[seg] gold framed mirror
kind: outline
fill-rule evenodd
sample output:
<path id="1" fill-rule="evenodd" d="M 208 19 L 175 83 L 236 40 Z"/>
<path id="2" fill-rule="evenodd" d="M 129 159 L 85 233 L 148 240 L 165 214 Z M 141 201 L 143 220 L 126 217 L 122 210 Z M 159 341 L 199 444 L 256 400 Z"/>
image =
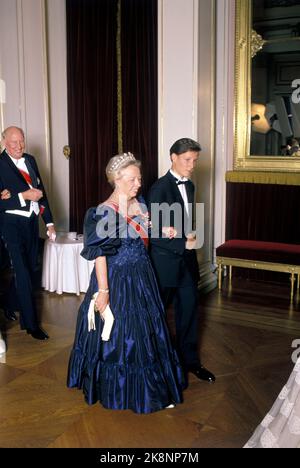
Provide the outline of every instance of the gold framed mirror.
<path id="1" fill-rule="evenodd" d="M 299 141 L 300 116 L 300 4 L 299 0 L 280 1 L 276 5 L 276 0 L 236 0 L 235 72 L 234 138 L 234 170 L 293 172 L 300 172 L 300 152 L 295 152 L 291 155 L 286 150 L 292 138 L 296 137 Z M 260 70 L 257 80 L 259 89 L 269 86 L 269 82 L 265 85 L 261 77 L 269 76 L 272 81 L 272 91 L 268 90 L 268 97 L 251 89 L 255 79 L 253 61 L 263 63 L 265 74 Z M 254 22 L 257 12 L 253 11 L 255 5 L 265 5 L 267 11 L 281 16 L 277 18 L 278 28 L 274 27 L 274 18 Z M 265 56 L 268 52 L 273 61 L 276 56 L 276 69 L 267 65 Z M 257 25 L 265 27 L 262 34 L 257 33 L 254 29 Z M 288 6 L 286 11 L 290 14 L 283 17 L 283 2 Z M 260 146 L 263 148 L 263 152 L 256 154 L 254 149 Z M 272 78 L 276 73 L 280 73 L 281 81 Z M 285 27 L 284 33 L 280 31 L 281 36 L 271 36 Z M 288 102 L 292 102 L 292 109 L 284 105 Z M 270 148 L 271 152 L 264 152 L 265 148 Z M 291 51 L 286 52 L 286 47 L 290 47 Z M 257 97 L 261 94 L 260 103 Z M 266 25 L 271 24 L 268 31 Z M 286 31 L 289 25 L 291 31 Z"/>

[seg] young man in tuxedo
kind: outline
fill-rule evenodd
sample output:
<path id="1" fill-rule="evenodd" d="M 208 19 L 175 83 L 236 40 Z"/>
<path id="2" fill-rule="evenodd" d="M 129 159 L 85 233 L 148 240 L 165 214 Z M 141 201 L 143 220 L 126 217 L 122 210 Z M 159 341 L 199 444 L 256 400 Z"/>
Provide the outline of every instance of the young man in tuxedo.
<path id="1" fill-rule="evenodd" d="M 6 318 L 10 320 L 16 320 L 15 310 L 20 310 L 20 323 L 21 329 L 25 329 L 34 339 L 45 340 L 49 338 L 46 332 L 41 329 L 39 325 L 33 294 L 33 279 L 37 269 L 39 234 L 38 217 L 40 213 L 47 227 L 49 236 L 56 235 L 52 216 L 37 164 L 33 156 L 25 153 L 25 141 L 23 129 L 12 126 L 3 131 L 1 146 L 5 148 L 0 157 L 0 190 L 1 194 L 0 205 L 0 218 L 2 238 L 8 251 L 14 272 L 14 277 L 5 298 L 4 310 Z"/>
<path id="2" fill-rule="evenodd" d="M 192 233 L 194 196 L 195 188 L 190 178 L 197 162 L 201 148 L 199 143 L 187 138 L 182 138 L 174 143 L 170 149 L 170 156 L 172 164 L 171 169 L 152 186 L 149 193 L 148 200 L 152 224 L 152 233 L 150 243 L 150 254 L 157 277 L 162 297 L 165 307 L 173 301 L 175 312 L 177 349 L 182 364 L 186 372 L 193 372 L 199 379 L 214 382 L 216 377 L 201 364 L 198 355 L 198 336 L 197 315 L 199 271 L 195 248 L 196 244 L 196 236 Z"/>

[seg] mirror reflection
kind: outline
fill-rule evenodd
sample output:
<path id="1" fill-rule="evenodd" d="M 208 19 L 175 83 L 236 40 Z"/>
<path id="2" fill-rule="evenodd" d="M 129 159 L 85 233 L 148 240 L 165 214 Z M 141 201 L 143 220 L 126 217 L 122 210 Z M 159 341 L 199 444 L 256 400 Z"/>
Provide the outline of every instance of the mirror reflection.
<path id="1" fill-rule="evenodd" d="M 252 64 L 251 105 L 251 129 L 250 154 L 257 156 L 275 156 L 300 157 L 300 105 L 295 98 L 295 83 L 300 77 L 300 0 L 252 0 L 252 28 L 260 36 L 255 36 L 255 41 L 259 45 L 253 53 Z"/>

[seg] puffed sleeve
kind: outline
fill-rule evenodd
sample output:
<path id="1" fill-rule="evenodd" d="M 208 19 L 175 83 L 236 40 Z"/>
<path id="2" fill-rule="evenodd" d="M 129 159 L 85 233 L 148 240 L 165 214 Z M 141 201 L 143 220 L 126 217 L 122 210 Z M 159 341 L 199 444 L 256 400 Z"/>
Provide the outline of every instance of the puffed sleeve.
<path id="1" fill-rule="evenodd" d="M 93 260 L 101 256 L 115 255 L 121 245 L 121 241 L 118 232 L 117 220 L 116 213 L 111 208 L 100 205 L 96 208 L 90 208 L 85 215 L 83 232 L 84 234 L 84 247 L 81 253 L 81 256 L 88 260 Z"/>

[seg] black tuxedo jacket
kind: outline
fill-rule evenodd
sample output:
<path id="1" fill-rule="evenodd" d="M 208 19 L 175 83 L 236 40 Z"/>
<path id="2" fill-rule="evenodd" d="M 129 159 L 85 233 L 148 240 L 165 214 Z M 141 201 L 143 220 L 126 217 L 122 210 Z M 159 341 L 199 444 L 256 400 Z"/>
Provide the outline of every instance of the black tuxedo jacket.
<path id="1" fill-rule="evenodd" d="M 156 237 L 151 236 L 150 241 L 150 255 L 161 287 L 175 287 L 188 285 L 197 283 L 199 279 L 199 269 L 195 250 L 190 251 L 185 249 L 186 239 L 185 233 L 189 232 L 192 228 L 193 224 L 193 211 L 195 188 L 191 180 L 186 183 L 186 189 L 188 201 L 190 205 L 189 213 L 186 212 L 183 199 L 176 183 L 176 180 L 169 171 L 166 175 L 157 180 L 151 188 L 148 195 L 148 205 L 152 223 L 155 223 L 152 227 L 152 231 Z M 179 225 L 173 215 L 169 216 L 169 213 L 163 214 L 159 217 L 159 226 L 156 225 L 157 216 L 154 216 L 154 208 L 153 204 L 164 204 L 171 206 L 176 203 L 181 207 L 182 216 Z M 163 238 L 161 228 L 168 226 L 175 227 L 179 235 L 176 239 Z M 188 227 L 189 225 L 190 229 L 184 229 Z"/>
<path id="2" fill-rule="evenodd" d="M 21 207 L 20 201 L 17 193 L 23 192 L 29 189 L 29 187 L 23 176 L 9 157 L 5 150 L 0 154 L 0 191 L 7 189 L 11 192 L 11 198 L 4 200 L 0 200 L 0 209 L 1 217 L 5 216 L 5 210 L 15 210 L 30 211 L 30 200 L 25 200 L 27 206 Z M 44 211 L 42 215 L 45 224 L 52 223 L 53 219 L 46 194 L 36 161 L 35 161 L 34 157 L 28 154 L 24 153 L 25 163 L 28 169 L 34 187 L 42 191 L 44 196 L 39 201 L 39 205 L 44 207 Z"/>

